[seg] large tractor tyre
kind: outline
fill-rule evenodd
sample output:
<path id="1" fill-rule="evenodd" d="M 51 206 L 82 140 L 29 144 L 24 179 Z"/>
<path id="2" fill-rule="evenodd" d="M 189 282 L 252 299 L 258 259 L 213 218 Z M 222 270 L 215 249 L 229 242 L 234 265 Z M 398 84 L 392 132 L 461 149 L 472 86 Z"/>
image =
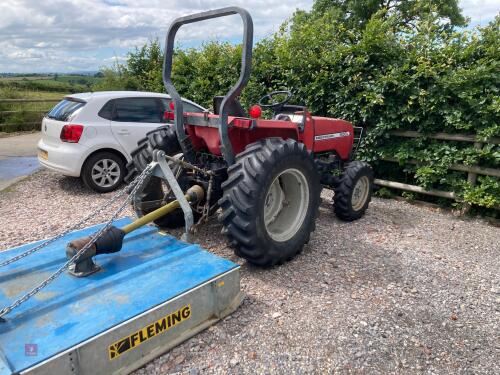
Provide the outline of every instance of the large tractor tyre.
<path id="1" fill-rule="evenodd" d="M 132 161 L 127 164 L 128 172 L 127 181 L 131 181 L 137 174 L 142 172 L 145 168 L 152 160 L 154 150 L 161 150 L 171 157 L 182 152 L 173 126 L 163 126 L 147 133 L 145 138 L 141 139 L 138 143 L 138 147 L 131 153 Z M 138 198 L 139 205 L 133 206 L 139 217 L 143 216 L 150 212 L 175 199 L 173 192 L 165 198 L 165 191 L 166 187 L 161 178 L 151 176 Z M 183 211 L 180 208 L 154 221 L 156 225 L 162 228 L 176 228 L 183 227 L 185 224 Z M 180 180 L 179 184 L 185 192 L 189 187 Z M 145 202 L 158 202 L 149 205 Z M 193 212 L 196 220 L 198 216 L 197 213 Z"/>
<path id="2" fill-rule="evenodd" d="M 373 187 L 374 174 L 370 165 L 360 161 L 354 161 L 347 164 L 338 184 L 334 191 L 334 211 L 337 217 L 345 221 L 353 221 L 362 217 L 367 209 L 371 199 Z"/>
<path id="3" fill-rule="evenodd" d="M 167 155 L 172 156 L 182 151 L 178 141 L 174 127 L 170 125 L 165 125 L 147 133 L 145 137 L 138 141 L 138 147 L 134 150 L 131 153 L 132 160 L 127 164 L 128 174 L 125 179 L 129 183 L 136 175 L 144 170 L 148 163 L 152 162 L 153 152 L 155 149 L 164 151 Z"/>
<path id="4" fill-rule="evenodd" d="M 258 266 L 271 266 L 291 259 L 302 250 L 304 244 L 309 241 L 310 233 L 314 230 L 320 202 L 320 179 L 313 160 L 304 145 L 293 140 L 283 140 L 279 138 L 268 138 L 248 145 L 244 151 L 236 156 L 236 161 L 228 170 L 228 179 L 222 184 L 223 196 L 219 201 L 222 211 L 221 220 L 227 231 L 230 243 L 234 248 L 237 255 Z"/>

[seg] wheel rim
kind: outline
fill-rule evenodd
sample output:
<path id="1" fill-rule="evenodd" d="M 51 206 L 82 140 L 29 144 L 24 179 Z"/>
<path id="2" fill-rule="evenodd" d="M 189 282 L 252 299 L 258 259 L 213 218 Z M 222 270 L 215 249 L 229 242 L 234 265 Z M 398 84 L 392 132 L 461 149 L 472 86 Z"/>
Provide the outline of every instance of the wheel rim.
<path id="1" fill-rule="evenodd" d="M 119 181 L 121 172 L 118 163 L 111 159 L 101 159 L 94 164 L 92 168 L 91 175 L 93 182 L 98 186 L 103 188 L 110 187 L 114 185 Z"/>
<path id="2" fill-rule="evenodd" d="M 287 169 L 279 174 L 273 181 L 268 190 L 264 203 L 264 221 L 267 232 L 272 239 L 279 242 L 283 242 L 288 240 L 294 236 L 301 228 L 307 213 L 309 202 L 309 186 L 306 178 L 302 172 L 296 169 Z"/>
<path id="3" fill-rule="evenodd" d="M 369 194 L 369 190 L 370 182 L 368 176 L 362 176 L 356 183 L 354 187 L 351 199 L 351 203 L 353 210 L 357 211 L 361 209 L 364 205 L 367 199 Z"/>

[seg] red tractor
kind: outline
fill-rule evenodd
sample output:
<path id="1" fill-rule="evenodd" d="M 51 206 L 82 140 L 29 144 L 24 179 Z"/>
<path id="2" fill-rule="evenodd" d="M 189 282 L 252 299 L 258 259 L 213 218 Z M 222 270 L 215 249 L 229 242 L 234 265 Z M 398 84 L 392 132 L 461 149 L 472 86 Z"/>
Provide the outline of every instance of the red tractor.
<path id="1" fill-rule="evenodd" d="M 251 15 L 245 10 L 234 6 L 179 18 L 174 21 L 167 33 L 163 71 L 163 78 L 166 89 L 172 98 L 172 112 L 166 114 L 166 118 L 174 118 L 174 124 L 164 126 L 147 134 L 132 154 L 133 159 L 129 164 L 129 178 L 142 171 L 153 158 L 153 150 L 162 150 L 167 154 L 198 169 L 174 168 L 178 183 L 184 191 L 196 184 L 202 186 L 206 192 L 204 200 L 191 205 L 194 215 L 200 223 L 207 215 L 221 209 L 219 217 L 236 254 L 257 265 L 268 266 L 282 263 L 294 257 L 309 240 L 318 213 L 322 188 L 334 189 L 333 209 L 340 219 L 350 221 L 360 218 L 368 207 L 371 197 L 374 173 L 368 164 L 354 160 L 354 129 L 352 124 L 343 120 L 311 115 L 305 106 L 288 104 L 292 94 L 288 91 L 273 92 L 261 98 L 258 106 L 251 107 L 248 115 L 237 100 L 250 77 L 252 54 L 253 26 Z M 244 30 L 241 73 L 238 81 L 224 97 L 215 96 L 213 113 L 184 113 L 181 99 L 171 80 L 172 60 L 176 32 L 182 25 L 238 13 L 243 20 Z M 133 203 L 136 212 L 141 217 L 176 198 L 162 179 L 152 176 Z M 183 210 L 177 209 L 174 213 L 157 219 L 155 225 L 172 228 L 184 225 Z M 271 109 L 272 119 L 261 118 L 261 108 Z"/>

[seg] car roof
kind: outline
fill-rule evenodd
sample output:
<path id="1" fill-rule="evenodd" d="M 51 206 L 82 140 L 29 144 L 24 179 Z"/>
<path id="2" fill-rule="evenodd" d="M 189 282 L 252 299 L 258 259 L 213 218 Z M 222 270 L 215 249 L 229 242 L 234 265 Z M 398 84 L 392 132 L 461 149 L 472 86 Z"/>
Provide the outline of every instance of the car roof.
<path id="1" fill-rule="evenodd" d="M 106 99 L 126 98 L 131 97 L 161 97 L 170 99 L 170 95 L 163 93 L 152 92 L 136 91 L 98 91 L 94 92 L 88 92 L 71 94 L 64 97 L 71 98 L 80 99 L 88 102 L 95 98 Z M 196 103 L 185 98 L 182 98 L 183 101 L 190 103 L 200 108 L 204 109 L 205 108 Z"/>

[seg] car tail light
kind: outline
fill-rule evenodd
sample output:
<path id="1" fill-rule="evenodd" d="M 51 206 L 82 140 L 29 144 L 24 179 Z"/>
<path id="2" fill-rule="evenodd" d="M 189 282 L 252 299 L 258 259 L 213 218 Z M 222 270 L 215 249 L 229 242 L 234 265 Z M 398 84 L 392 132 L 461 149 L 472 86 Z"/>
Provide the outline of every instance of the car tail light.
<path id="1" fill-rule="evenodd" d="M 80 139 L 83 132 L 84 126 L 82 125 L 70 124 L 68 125 L 64 125 L 61 131 L 60 137 L 61 141 L 71 143 L 78 143 Z"/>

